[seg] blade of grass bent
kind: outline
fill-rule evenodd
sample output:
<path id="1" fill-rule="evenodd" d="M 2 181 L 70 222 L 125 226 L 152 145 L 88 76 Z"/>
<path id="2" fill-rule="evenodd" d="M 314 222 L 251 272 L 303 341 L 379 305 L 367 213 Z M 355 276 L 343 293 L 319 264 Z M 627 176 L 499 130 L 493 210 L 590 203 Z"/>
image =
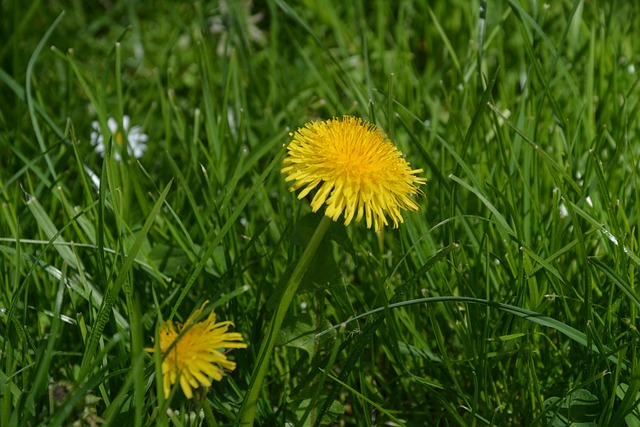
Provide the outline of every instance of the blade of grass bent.
<path id="1" fill-rule="evenodd" d="M 428 297 L 399 302 L 376 308 L 365 313 L 352 317 L 345 321 L 321 332 L 313 338 L 317 338 L 349 323 L 368 316 L 388 310 L 417 304 L 440 303 L 454 303 L 458 302 L 482 305 L 498 309 L 540 325 L 556 330 L 566 336 L 573 341 L 599 354 L 607 356 L 607 359 L 627 370 L 627 364 L 610 354 L 612 350 L 607 347 L 603 347 L 604 353 L 600 351 L 596 345 L 592 343 L 592 340 L 588 340 L 586 334 L 556 319 L 546 316 L 534 311 L 503 303 L 478 298 L 457 296 L 439 296 L 437 297 Z"/>
<path id="2" fill-rule="evenodd" d="M 65 12 L 63 10 L 60 14 L 49 28 L 36 47 L 29 61 L 26 72 L 25 97 L 33 129 L 41 151 L 43 154 L 47 151 L 44 139 L 37 121 L 34 108 L 34 103 L 32 99 L 32 77 L 35 64 L 45 44 L 58 24 L 59 24 Z M 45 155 L 44 157 L 53 179 L 55 180 L 56 175 L 53 163 L 48 155 Z"/>
<path id="3" fill-rule="evenodd" d="M 35 197 L 30 197 L 27 202 L 27 206 L 31 212 L 38 225 L 50 240 L 53 246 L 65 262 L 69 264 L 73 268 L 77 270 L 82 267 L 80 260 L 75 255 L 68 246 L 64 244 L 65 242 L 58 230 L 44 210 L 42 206 Z M 74 224 L 76 222 L 71 220 L 70 224 Z"/>
<path id="4" fill-rule="evenodd" d="M 78 217 L 82 216 L 85 212 L 93 207 L 93 205 L 91 205 L 80 212 L 66 224 L 58 230 L 56 234 L 50 238 L 46 245 L 37 257 L 33 257 L 25 254 L 21 254 L 20 245 L 18 245 L 18 249 L 14 252 L 20 257 L 28 258 L 33 263 L 20 284 L 14 295 L 7 313 L 8 324 L 13 325 L 15 320 L 14 316 L 14 312 L 17 308 L 19 299 L 27 285 L 27 280 L 32 274 L 36 267 L 43 267 L 44 264 L 40 262 L 41 259 L 47 251 L 61 235 Z M 11 248 L 0 246 L 0 250 L 4 250 L 6 252 L 12 253 Z M 65 283 L 70 284 L 69 278 L 66 278 Z M 45 270 L 49 271 L 45 265 Z M 27 196 L 31 198 L 31 196 L 27 194 Z M 77 286 L 76 289 L 81 290 Z M 7 341 L 5 341 L 5 345 L 7 345 Z M 69 287 L 74 288 L 74 286 Z"/>
<path id="5" fill-rule="evenodd" d="M 402 302 L 392 303 L 384 307 L 380 307 L 349 319 L 316 335 L 315 338 L 355 320 L 377 313 L 380 313 L 376 318 L 357 339 L 354 350 L 341 370 L 339 381 L 344 382 L 354 367 L 371 336 L 377 329 L 384 318 L 384 313 L 391 309 L 418 304 L 423 304 L 441 302 L 459 302 L 484 305 L 489 307 L 498 309 L 540 325 L 556 330 L 574 341 L 598 354 L 604 355 L 607 359 L 626 370 L 626 364 L 617 358 L 607 346 L 600 347 L 588 339 L 587 335 L 572 327 L 555 319 L 536 312 L 511 305 L 478 298 L 449 296 L 433 297 L 416 299 Z M 340 383 L 336 382 L 327 397 L 318 417 L 320 421 L 328 410 L 340 387 Z M 418 278 L 425 273 L 426 263 L 414 277 Z"/>

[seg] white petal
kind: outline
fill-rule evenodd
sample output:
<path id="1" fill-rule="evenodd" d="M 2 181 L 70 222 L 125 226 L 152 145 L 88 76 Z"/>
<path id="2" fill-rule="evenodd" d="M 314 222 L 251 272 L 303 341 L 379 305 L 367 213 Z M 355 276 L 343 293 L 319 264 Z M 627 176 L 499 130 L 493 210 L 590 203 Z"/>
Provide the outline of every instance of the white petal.
<path id="1" fill-rule="evenodd" d="M 561 218 L 564 218 L 568 217 L 568 211 L 564 203 L 559 206 L 559 214 Z"/>
<path id="2" fill-rule="evenodd" d="M 144 154 L 147 148 L 148 147 L 144 144 L 140 143 L 141 144 L 132 144 L 131 147 L 133 154 L 135 158 L 141 158 Z"/>
<path id="3" fill-rule="evenodd" d="M 118 125 L 116 121 L 113 117 L 110 117 L 107 123 L 109 128 L 112 133 L 116 133 L 118 130 Z"/>
<path id="4" fill-rule="evenodd" d="M 99 188 L 100 186 L 100 179 L 95 172 L 93 172 L 90 168 L 85 165 L 84 168 L 87 174 L 88 174 L 96 188 Z"/>

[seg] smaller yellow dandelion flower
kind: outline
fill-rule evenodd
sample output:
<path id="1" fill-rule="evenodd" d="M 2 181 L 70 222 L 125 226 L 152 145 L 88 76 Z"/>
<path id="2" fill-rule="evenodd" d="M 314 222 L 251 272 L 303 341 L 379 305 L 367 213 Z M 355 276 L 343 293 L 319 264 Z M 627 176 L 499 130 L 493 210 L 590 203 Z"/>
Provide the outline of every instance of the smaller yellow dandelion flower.
<path id="1" fill-rule="evenodd" d="M 325 215 L 336 221 L 344 213 L 346 226 L 355 218 L 356 223 L 364 217 L 368 228 L 375 227 L 376 232 L 388 224 L 386 214 L 392 219 L 394 228 L 404 221 L 400 209 L 418 211 L 419 207 L 410 196 L 420 192 L 417 185 L 426 184 L 426 179 L 417 176 L 423 169 L 412 169 L 401 153 L 377 126 L 357 118 L 345 116 L 341 119 L 335 118 L 325 121 L 308 123 L 290 136 L 294 137 L 287 147 L 287 155 L 283 162 L 281 172 L 287 175 L 285 182 L 294 181 L 289 189 L 293 191 L 305 187 L 298 196 L 300 200 L 317 187 L 319 187 L 310 205 L 314 213 L 326 204 Z"/>
<path id="2" fill-rule="evenodd" d="M 184 325 L 178 324 L 174 325 L 173 321 L 166 321 L 159 331 L 160 349 L 164 357 L 162 368 L 163 383 L 165 396 L 169 395 L 171 387 L 178 381 L 185 395 L 190 400 L 193 396 L 192 388 L 198 388 L 200 384 L 206 387 L 211 387 L 211 379 L 220 381 L 225 369 L 231 371 L 235 369 L 236 363 L 227 359 L 224 349 L 239 348 L 246 348 L 247 344 L 242 342 L 242 334 L 234 332 L 227 332 L 228 328 L 234 324 L 230 321 L 216 323 L 216 315 L 212 310 L 207 319 L 201 322 L 194 323 L 194 319 L 202 312 L 208 300 L 190 316 Z M 153 352 L 155 348 L 146 348 L 148 352 Z"/>

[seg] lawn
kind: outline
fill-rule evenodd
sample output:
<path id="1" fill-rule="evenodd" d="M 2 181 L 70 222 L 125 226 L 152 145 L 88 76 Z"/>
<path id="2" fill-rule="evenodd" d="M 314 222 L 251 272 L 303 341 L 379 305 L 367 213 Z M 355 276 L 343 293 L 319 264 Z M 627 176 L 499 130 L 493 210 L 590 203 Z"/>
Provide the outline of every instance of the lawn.
<path id="1" fill-rule="evenodd" d="M 395 1 L 229 0 L 216 2 L 52 1 L 7 1 L 0 3 L 0 311 L 0 426 L 368 426 L 640 426 L 639 284 L 640 252 L 640 10 L 630 1 Z M 343 163 L 325 160 L 328 143 L 352 144 L 362 135 L 388 149 L 392 159 L 357 165 L 349 160 L 329 200 L 321 187 Z M 302 164 L 291 160 L 297 143 L 317 137 L 323 142 L 312 155 L 302 148 Z M 306 189 L 293 174 L 303 165 L 309 169 L 322 185 Z M 362 201 L 373 193 L 362 218 L 338 200 Z M 406 187 L 369 177 L 396 174 L 408 183 Z M 384 198 L 400 187 L 402 195 Z"/>

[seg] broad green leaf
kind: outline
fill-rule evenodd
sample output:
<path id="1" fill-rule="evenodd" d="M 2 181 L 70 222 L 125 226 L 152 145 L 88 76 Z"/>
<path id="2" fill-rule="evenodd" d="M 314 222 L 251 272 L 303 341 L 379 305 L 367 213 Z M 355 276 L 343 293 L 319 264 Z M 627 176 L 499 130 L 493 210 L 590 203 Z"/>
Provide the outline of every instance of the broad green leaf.
<path id="1" fill-rule="evenodd" d="M 552 397 L 544 401 L 544 408 L 552 407 L 544 415 L 545 425 L 552 427 L 559 427 L 570 426 L 574 427 L 581 426 L 585 427 L 590 426 L 597 427 L 595 422 L 601 411 L 601 406 L 598 398 L 586 389 L 579 389 L 567 395 L 564 399 L 557 397 Z"/>

